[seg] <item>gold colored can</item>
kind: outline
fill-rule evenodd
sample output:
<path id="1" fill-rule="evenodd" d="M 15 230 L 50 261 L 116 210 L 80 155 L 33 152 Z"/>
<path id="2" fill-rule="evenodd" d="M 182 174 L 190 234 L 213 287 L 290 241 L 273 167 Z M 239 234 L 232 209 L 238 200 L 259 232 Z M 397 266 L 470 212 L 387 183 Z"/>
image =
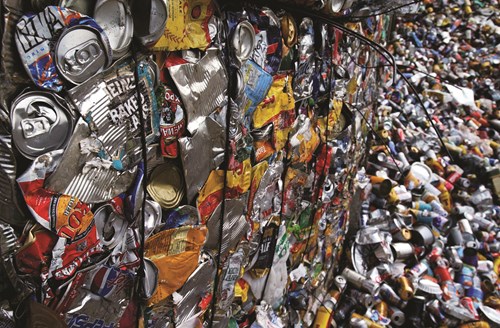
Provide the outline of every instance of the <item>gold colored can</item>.
<path id="1" fill-rule="evenodd" d="M 147 191 L 154 200 L 160 204 L 162 208 L 169 209 L 177 207 L 184 196 L 185 190 L 183 176 L 179 168 L 170 163 L 166 163 L 155 168 L 151 174 L 150 178 L 150 182 L 147 187 Z"/>
<path id="2" fill-rule="evenodd" d="M 488 322 L 484 321 L 474 321 L 476 322 L 472 322 L 460 325 L 459 328 L 490 328 L 490 326 Z"/>
<path id="3" fill-rule="evenodd" d="M 406 301 L 413 297 L 414 295 L 414 291 L 413 287 L 407 277 L 401 276 L 403 277 L 398 278 L 398 281 L 400 285 L 399 288 L 399 295 L 402 299 Z"/>
<path id="4" fill-rule="evenodd" d="M 381 328 L 385 327 L 365 317 L 354 312 L 351 316 L 351 321 L 355 320 L 356 321 L 363 320 L 366 324 L 368 328 Z"/>
<path id="5" fill-rule="evenodd" d="M 333 308 L 328 308 L 324 306 L 321 306 L 318 310 L 316 316 L 313 326 L 315 328 L 329 328 L 332 320 L 333 314 Z"/>
<path id="6" fill-rule="evenodd" d="M 387 303 L 383 301 L 382 301 L 376 305 L 375 308 L 380 315 L 386 318 L 388 318 L 389 312 L 389 308 Z"/>

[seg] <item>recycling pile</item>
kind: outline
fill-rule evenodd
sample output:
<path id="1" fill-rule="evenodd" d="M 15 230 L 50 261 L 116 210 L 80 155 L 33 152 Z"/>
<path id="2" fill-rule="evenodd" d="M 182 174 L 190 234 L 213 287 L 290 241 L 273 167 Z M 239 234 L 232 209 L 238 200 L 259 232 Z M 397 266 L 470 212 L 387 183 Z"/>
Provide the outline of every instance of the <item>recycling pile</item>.
<path id="1" fill-rule="evenodd" d="M 392 66 L 387 68 L 374 124 L 375 136 L 365 169 L 358 172 L 357 183 L 362 192 L 362 203 L 358 229 L 349 244 L 349 265 L 341 273 L 349 285 L 339 302 L 328 304 L 334 310 L 333 319 L 337 325 L 350 325 L 354 327 L 500 327 L 500 293 L 498 275 L 500 271 L 500 210 L 498 198 L 500 194 L 500 133 L 499 106 L 500 21 L 498 1 L 424 1 L 418 15 L 398 17 L 388 45 L 393 54 L 400 74 L 393 76 Z"/>
<path id="2" fill-rule="evenodd" d="M 3 0 L 2 5 L 0 86 L 0 327 L 50 325 L 54 327 L 247 327 L 328 326 L 330 300 L 333 286 L 345 287 L 345 281 L 337 273 L 355 187 L 353 182 L 367 150 L 367 137 L 378 93 L 380 55 L 354 34 L 385 44 L 391 19 L 384 15 L 336 26 L 303 14 L 310 13 L 349 15 L 349 4 L 329 1 L 329 9 L 303 7 L 303 13 L 210 1 L 164 0 L 31 1 Z"/>

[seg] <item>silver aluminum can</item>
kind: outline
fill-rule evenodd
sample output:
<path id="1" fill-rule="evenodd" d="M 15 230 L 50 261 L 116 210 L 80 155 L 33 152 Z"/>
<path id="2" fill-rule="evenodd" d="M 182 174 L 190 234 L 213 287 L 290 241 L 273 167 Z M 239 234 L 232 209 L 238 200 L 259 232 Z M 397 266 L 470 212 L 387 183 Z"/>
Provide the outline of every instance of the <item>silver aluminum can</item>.
<path id="1" fill-rule="evenodd" d="M 130 46 L 132 40 L 134 28 L 134 24 L 129 4 L 124 0 L 98 0 L 95 6 L 93 17 L 102 28 L 108 37 L 113 54 L 113 58 L 116 59 L 121 57 L 126 54 Z"/>
<path id="2" fill-rule="evenodd" d="M 153 46 L 160 38 L 164 33 L 168 15 L 167 10 L 166 1 L 162 0 L 149 0 L 147 1 L 134 1 L 132 7 L 134 23 L 134 36 L 139 42 L 141 44 L 145 46 Z"/>
<path id="3" fill-rule="evenodd" d="M 60 74 L 68 81 L 74 84 L 81 84 L 97 73 L 108 67 L 111 63 L 112 59 L 112 53 L 109 42 L 103 38 L 99 31 L 89 26 L 78 25 L 67 29 L 63 32 L 59 38 L 55 48 L 55 60 L 56 66 Z"/>
<path id="4" fill-rule="evenodd" d="M 250 58 L 253 53 L 255 44 L 255 33 L 254 29 L 252 25 L 249 21 L 241 21 L 236 27 L 233 33 L 231 40 L 231 45 L 233 49 L 235 58 L 239 63 L 240 67 Z"/>
<path id="5" fill-rule="evenodd" d="M 49 92 L 41 91 L 31 91 L 20 94 L 12 103 L 11 113 L 12 137 L 14 144 L 21 154 L 30 159 L 33 159 L 49 151 L 65 148 L 72 134 L 74 123 L 74 118 L 68 109 L 68 106 L 63 99 Z"/>

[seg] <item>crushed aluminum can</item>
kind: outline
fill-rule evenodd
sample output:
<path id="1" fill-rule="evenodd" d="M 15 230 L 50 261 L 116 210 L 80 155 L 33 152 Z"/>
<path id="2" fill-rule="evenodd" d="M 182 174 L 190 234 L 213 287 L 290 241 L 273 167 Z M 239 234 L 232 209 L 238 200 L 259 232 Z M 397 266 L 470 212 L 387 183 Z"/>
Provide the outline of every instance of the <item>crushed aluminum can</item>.
<path id="1" fill-rule="evenodd" d="M 154 235 L 147 240 L 145 246 L 145 256 L 154 262 L 159 271 L 158 283 L 158 287 L 153 296 L 149 299 L 148 304 L 152 306 L 159 303 L 164 300 L 182 286 L 198 266 L 198 260 L 207 232 L 207 227 L 201 227 L 186 226 L 178 228 L 162 231 Z M 166 268 L 174 268 L 175 266 L 176 270 L 169 270 Z"/>
<path id="2" fill-rule="evenodd" d="M 245 85 L 245 95 L 247 100 L 244 106 L 244 115 L 245 117 L 244 122 L 247 127 L 250 128 L 253 114 L 258 105 L 264 100 L 273 82 L 273 77 L 252 60 L 248 60 L 243 66 L 241 70 L 243 75 L 243 81 Z"/>
<path id="3" fill-rule="evenodd" d="M 73 26 L 65 29 L 59 37 L 55 47 L 55 64 L 59 73 L 66 80 L 74 84 L 80 84 L 86 81 L 94 75 L 110 65 L 112 60 L 112 52 L 111 47 L 107 38 L 100 28 L 96 28 L 93 24 L 88 26 L 84 25 Z"/>
<path id="4" fill-rule="evenodd" d="M 37 86 L 57 92 L 61 91 L 63 87 L 62 77 L 76 84 L 83 82 L 104 68 L 110 65 L 112 55 L 108 40 L 102 29 L 93 19 L 72 10 L 53 6 L 49 6 L 37 15 L 24 15 L 17 24 L 16 37 L 16 44 L 26 70 Z M 50 45 L 56 42 L 55 49 Z"/>
<path id="5" fill-rule="evenodd" d="M 30 91 L 21 94 L 13 100 L 11 107 L 12 139 L 19 152 L 29 159 L 33 159 L 43 154 L 54 150 L 63 149 L 67 144 L 71 136 L 75 120 L 66 103 L 63 99 L 52 93 L 43 91 Z"/>
<path id="6" fill-rule="evenodd" d="M 252 25 L 248 21 L 244 20 L 239 23 L 235 28 L 232 34 L 231 41 L 231 46 L 233 50 L 233 54 L 238 63 L 240 67 L 248 60 L 253 53 L 255 45 L 255 32 Z"/>
<path id="7" fill-rule="evenodd" d="M 294 18 L 291 14 L 285 12 L 284 14 L 279 16 L 284 45 L 289 48 L 293 47 L 297 42 L 298 34 L 298 30 L 296 22 Z"/>
<path id="8" fill-rule="evenodd" d="M 211 283 L 215 275 L 216 269 L 214 263 L 210 260 L 206 260 L 199 264 L 195 271 L 191 274 L 184 285 L 176 292 L 176 296 L 178 296 L 178 301 L 175 302 L 176 314 L 176 323 L 179 324 L 183 323 L 194 317 L 199 310 L 198 305 L 204 295 L 212 290 Z"/>
<path id="9" fill-rule="evenodd" d="M 186 191 L 188 203 L 191 203 L 196 195 L 203 186 L 209 175 L 211 170 L 217 168 L 222 162 L 225 143 L 225 135 L 223 127 L 219 125 L 213 118 L 206 117 L 198 127 L 192 138 L 184 137 L 179 139 L 184 174 L 186 185 Z M 193 172 L 197 172 L 197 174 L 190 174 Z"/>
<path id="10" fill-rule="evenodd" d="M 31 167 L 17 179 L 20 188 L 24 195 L 27 204 L 31 212 L 38 223 L 62 237 L 72 240 L 88 234 L 89 230 L 93 225 L 93 215 L 89 206 L 73 196 L 58 194 L 43 188 L 43 183 L 47 176 L 51 174 L 60 163 L 63 151 L 59 150 L 42 155 L 35 159 Z"/>
<path id="11" fill-rule="evenodd" d="M 127 53 L 131 43 L 134 29 L 133 19 L 130 6 L 126 0 L 98 0 L 95 6 L 93 17 L 106 34 L 108 36 L 114 59 L 120 58 Z"/>
<path id="12" fill-rule="evenodd" d="M 165 27 L 163 34 L 153 48 L 154 51 L 166 50 L 171 51 L 178 50 L 195 49 L 206 50 L 211 43 L 209 26 L 209 22 L 215 10 L 215 3 L 211 0 L 200 0 L 196 1 L 180 0 L 170 0 L 166 2 L 168 14 Z"/>
<path id="13" fill-rule="evenodd" d="M 133 1 L 132 6 L 134 25 L 134 36 L 141 45 L 148 47 L 153 46 L 160 38 L 164 32 L 167 20 L 168 14 L 166 3 L 164 0 L 149 0 L 145 1 Z"/>
<path id="14" fill-rule="evenodd" d="M 269 8 L 255 9 L 246 8 L 250 20 L 256 32 L 255 37 L 255 44 L 253 53 L 251 59 L 271 75 L 275 75 L 278 71 L 280 67 L 283 43 L 281 32 L 281 25 L 279 20 L 275 14 Z"/>
<path id="15" fill-rule="evenodd" d="M 223 106 L 226 102 L 228 79 L 225 66 L 223 64 L 217 48 L 209 48 L 200 59 L 194 58 L 192 63 L 184 58 L 179 58 L 172 53 L 166 60 L 166 65 L 173 80 L 179 91 L 180 96 L 186 109 L 187 123 L 187 128 L 192 135 L 197 127 L 204 118 L 217 108 Z M 186 52 L 185 56 L 189 56 Z M 198 105 L 203 103 L 203 106 Z"/>
<path id="16" fill-rule="evenodd" d="M 177 158 L 178 152 L 177 139 L 183 136 L 185 129 L 185 121 L 184 110 L 180 99 L 172 90 L 165 85 L 160 85 L 155 91 L 158 104 L 158 108 L 160 116 L 160 124 L 159 128 L 160 132 L 160 144 L 162 155 L 169 158 Z"/>
<path id="17" fill-rule="evenodd" d="M 179 168 L 170 163 L 166 163 L 155 168 L 151 174 L 150 178 L 150 182 L 147 187 L 148 192 L 153 199 L 160 204 L 162 208 L 169 209 L 177 207 L 183 198 L 185 190 L 183 175 Z"/>
<path id="18" fill-rule="evenodd" d="M 157 111 L 156 100 L 152 87 L 153 83 L 148 61 L 139 61 L 137 66 L 129 59 L 117 62 L 112 68 L 95 76 L 89 81 L 70 90 L 68 96 L 77 110 L 85 120 L 80 119 L 63 156 L 61 164 L 47 180 L 46 187 L 55 191 L 73 195 L 88 203 L 105 202 L 126 191 L 133 181 L 137 168 L 137 164 L 142 160 L 141 156 L 140 125 L 138 113 L 145 113 L 145 123 L 146 142 L 151 143 L 158 138 L 159 117 Z M 138 111 L 139 104 L 134 74 L 134 69 L 138 70 L 138 86 L 142 111 Z"/>
<path id="19" fill-rule="evenodd" d="M 103 205 L 95 211 L 94 216 L 94 221 L 97 229 L 97 233 L 101 244 L 108 249 L 113 249 L 119 243 L 121 243 L 125 235 L 128 225 L 127 221 L 122 217 L 114 212 L 110 205 Z"/>
<path id="20" fill-rule="evenodd" d="M 243 201 L 236 199 L 225 199 L 224 213 L 221 213 L 222 209 L 222 203 L 217 207 L 209 219 L 206 224 L 208 232 L 204 248 L 207 249 L 218 249 L 219 238 L 222 241 L 220 256 L 226 256 L 229 250 L 235 248 L 241 239 L 249 230 L 249 225 L 246 220 L 244 214 L 245 204 Z M 223 223 L 223 234 L 221 239 L 220 235 L 220 228 L 221 220 Z"/>
<path id="21" fill-rule="evenodd" d="M 145 275 L 144 279 L 142 283 L 142 288 L 140 292 L 140 296 L 145 300 L 150 299 L 155 293 L 158 286 L 158 273 L 159 275 L 158 269 L 154 263 L 151 259 L 144 258 L 144 265 Z"/>
<path id="22" fill-rule="evenodd" d="M 181 226 L 187 225 L 191 225 L 195 226 L 200 224 L 199 214 L 196 208 L 192 206 L 188 205 L 184 205 L 175 209 L 169 213 L 166 217 L 165 222 L 161 230 L 168 229 L 177 228 Z"/>
<path id="23" fill-rule="evenodd" d="M 80 327 L 84 325 L 107 327 L 116 327 L 127 307 L 130 301 L 129 295 L 133 291 L 135 279 L 134 267 L 116 267 L 105 264 L 94 267 L 90 270 L 79 272 L 66 288 L 66 290 L 61 300 L 55 308 L 56 312 L 62 314 L 68 327 Z"/>

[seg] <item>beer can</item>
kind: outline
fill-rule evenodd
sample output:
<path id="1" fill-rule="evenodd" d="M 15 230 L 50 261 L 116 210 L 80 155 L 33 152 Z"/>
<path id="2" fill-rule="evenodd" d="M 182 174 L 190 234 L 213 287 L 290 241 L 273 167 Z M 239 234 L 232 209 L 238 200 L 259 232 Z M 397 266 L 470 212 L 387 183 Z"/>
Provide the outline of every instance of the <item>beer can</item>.
<path id="1" fill-rule="evenodd" d="M 97 73 L 108 67 L 112 61 L 112 51 L 108 39 L 103 37 L 104 34 L 95 28 L 85 25 L 77 25 L 64 30 L 58 39 L 55 49 L 55 64 L 60 74 L 68 81 L 74 84 L 81 84 Z"/>
<path id="2" fill-rule="evenodd" d="M 414 289 L 411 282 L 410 281 L 407 277 L 401 276 L 403 277 L 398 278 L 399 287 L 398 291 L 400 296 L 402 300 L 408 301 L 410 299 L 414 296 Z"/>
<path id="3" fill-rule="evenodd" d="M 21 94 L 12 101 L 11 110 L 12 138 L 14 144 L 21 154 L 30 159 L 33 159 L 47 152 L 64 148 L 67 144 L 72 134 L 74 123 L 74 117 L 68 108 L 68 106 L 64 99 L 50 92 L 42 91 L 28 91 Z"/>
<path id="4" fill-rule="evenodd" d="M 93 17 L 106 34 L 109 40 L 112 51 L 112 57 L 115 59 L 119 58 L 126 54 L 130 46 L 132 39 L 134 28 L 132 15 L 128 1 L 122 0 L 98 0 L 95 5 Z"/>
<path id="5" fill-rule="evenodd" d="M 121 217 L 113 211 L 111 205 L 103 205 L 95 211 L 94 216 L 94 220 L 97 230 L 97 234 L 99 238 L 101 244 L 109 249 L 113 248 L 123 241 L 124 236 L 128 226 L 127 222 L 125 218 Z"/>

